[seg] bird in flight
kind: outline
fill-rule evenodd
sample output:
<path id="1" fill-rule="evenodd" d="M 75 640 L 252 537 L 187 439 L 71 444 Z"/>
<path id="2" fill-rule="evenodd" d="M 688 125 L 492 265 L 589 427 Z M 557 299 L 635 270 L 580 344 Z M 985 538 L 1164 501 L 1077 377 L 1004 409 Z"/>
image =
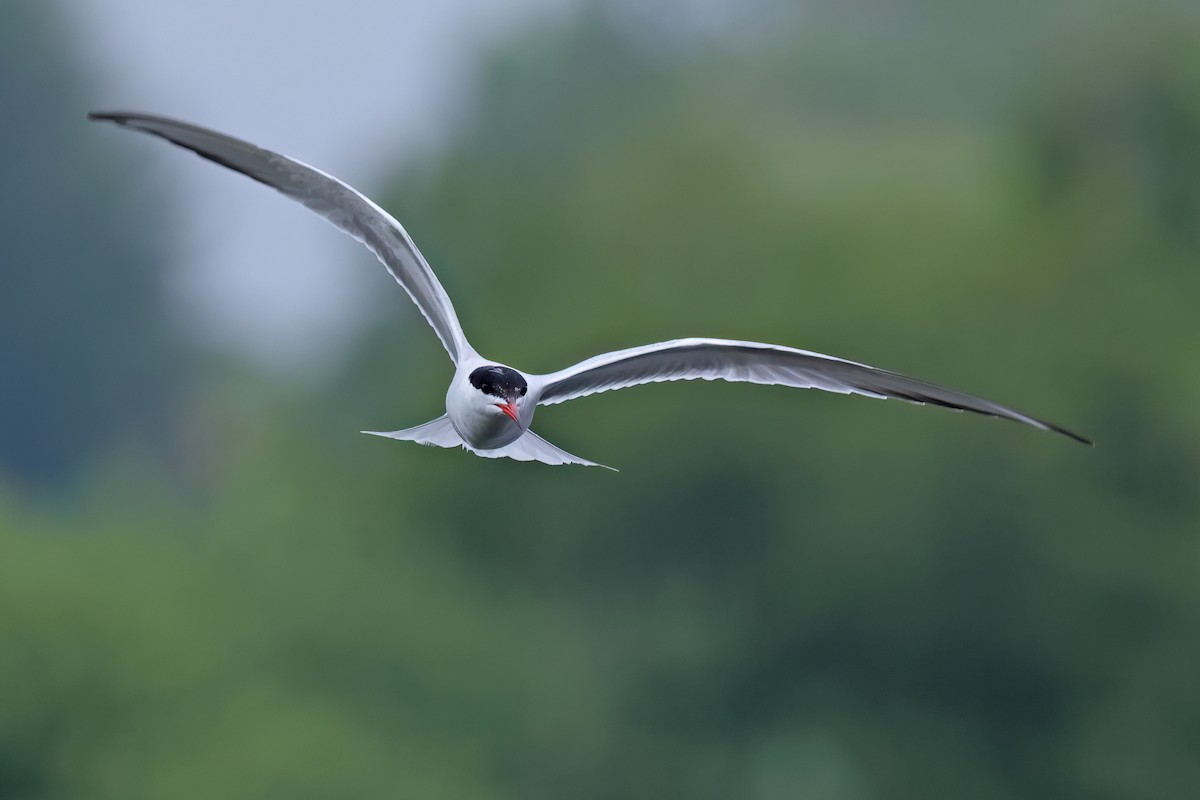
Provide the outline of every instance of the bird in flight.
<path id="1" fill-rule="evenodd" d="M 304 205 L 370 249 L 409 295 L 445 347 L 456 369 L 446 396 L 446 413 L 429 423 L 398 431 L 365 433 L 446 448 L 462 447 L 482 457 L 560 464 L 603 465 L 569 454 L 529 430 L 536 408 L 601 392 L 654 382 L 701 379 L 788 386 L 937 405 L 1015 421 L 1090 444 L 1086 438 L 1058 426 L 1021 413 L 992 401 L 867 365 L 809 351 L 765 343 L 709 338 L 685 338 L 605 353 L 550 374 L 527 373 L 481 356 L 466 338 L 449 296 L 401 224 L 371 200 L 335 177 L 292 158 L 206 128 L 160 116 L 138 113 L 94 112 L 88 118 L 155 135 L 268 186 Z"/>

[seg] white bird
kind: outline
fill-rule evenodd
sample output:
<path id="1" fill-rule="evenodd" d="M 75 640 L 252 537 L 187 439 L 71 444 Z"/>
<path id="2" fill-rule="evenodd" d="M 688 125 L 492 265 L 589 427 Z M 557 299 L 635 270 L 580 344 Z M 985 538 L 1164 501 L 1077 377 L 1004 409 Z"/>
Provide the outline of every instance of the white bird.
<path id="1" fill-rule="evenodd" d="M 931 404 L 1012 420 L 1091 444 L 1080 435 L 985 399 L 852 361 L 789 347 L 746 341 L 705 338 L 678 339 L 602 354 L 550 374 L 525 373 L 480 355 L 467 340 L 448 295 L 402 225 L 375 203 L 339 179 L 294 159 L 217 132 L 177 120 L 139 113 L 90 113 L 88 119 L 111 122 L 164 139 L 273 188 L 309 208 L 369 248 L 404 289 L 433 328 L 456 367 L 446 397 L 446 413 L 431 422 L 401 431 L 365 433 L 447 448 L 462 447 L 480 456 L 559 464 L 603 466 L 563 451 L 529 430 L 536 408 L 614 389 L 662 381 L 702 379 L 789 386 Z"/>

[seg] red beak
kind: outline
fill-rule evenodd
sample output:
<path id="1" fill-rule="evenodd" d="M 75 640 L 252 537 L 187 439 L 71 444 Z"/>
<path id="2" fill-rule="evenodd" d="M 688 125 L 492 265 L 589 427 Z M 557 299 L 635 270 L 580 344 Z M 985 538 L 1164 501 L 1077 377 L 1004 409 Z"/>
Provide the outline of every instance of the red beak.
<path id="1" fill-rule="evenodd" d="M 496 404 L 509 418 L 519 425 L 518 409 L 515 401 L 503 404 Z"/>

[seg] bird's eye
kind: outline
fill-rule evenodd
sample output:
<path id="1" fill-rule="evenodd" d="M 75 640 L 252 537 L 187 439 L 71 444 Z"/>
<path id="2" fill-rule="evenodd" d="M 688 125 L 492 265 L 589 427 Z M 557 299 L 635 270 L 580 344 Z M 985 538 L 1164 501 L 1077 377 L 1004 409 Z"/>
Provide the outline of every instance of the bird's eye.
<path id="1" fill-rule="evenodd" d="M 521 387 L 520 392 L 520 396 L 525 396 L 527 391 L 527 387 Z"/>
<path id="2" fill-rule="evenodd" d="M 486 394 L 492 394 L 492 388 L 491 384 L 487 383 L 483 383 L 480 388 Z"/>

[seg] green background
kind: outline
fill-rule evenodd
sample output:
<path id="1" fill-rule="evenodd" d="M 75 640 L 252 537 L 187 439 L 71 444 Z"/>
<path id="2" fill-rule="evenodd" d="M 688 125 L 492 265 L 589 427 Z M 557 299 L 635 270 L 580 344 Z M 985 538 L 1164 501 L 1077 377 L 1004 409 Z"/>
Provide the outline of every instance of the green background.
<path id="1" fill-rule="evenodd" d="M 717 39 L 674 37 L 669 15 L 640 23 L 591 5 L 566 25 L 523 33 L 484 64 L 475 101 L 438 156 L 362 186 L 405 222 L 453 296 L 469 336 L 492 358 L 546 372 L 604 350 L 689 335 L 763 340 L 828 352 L 978 392 L 1094 437 L 1095 449 L 1017 425 L 895 403 L 741 384 L 654 385 L 540 410 L 535 430 L 567 451 L 623 469 L 621 473 L 490 460 L 359 436 L 357 430 L 409 427 L 439 415 L 451 369 L 435 338 L 380 269 L 379 287 L 393 311 L 330 380 L 306 387 L 190 343 L 173 325 L 159 285 L 173 243 L 167 190 L 138 174 L 149 147 L 84 122 L 92 93 L 49 4 L 0 5 L 0 372 L 0 798 L 418 797 L 423 798 L 1120 798 L 1200 796 L 1200 10 L 1186 2 L 825 2 L 765 4 Z"/>

